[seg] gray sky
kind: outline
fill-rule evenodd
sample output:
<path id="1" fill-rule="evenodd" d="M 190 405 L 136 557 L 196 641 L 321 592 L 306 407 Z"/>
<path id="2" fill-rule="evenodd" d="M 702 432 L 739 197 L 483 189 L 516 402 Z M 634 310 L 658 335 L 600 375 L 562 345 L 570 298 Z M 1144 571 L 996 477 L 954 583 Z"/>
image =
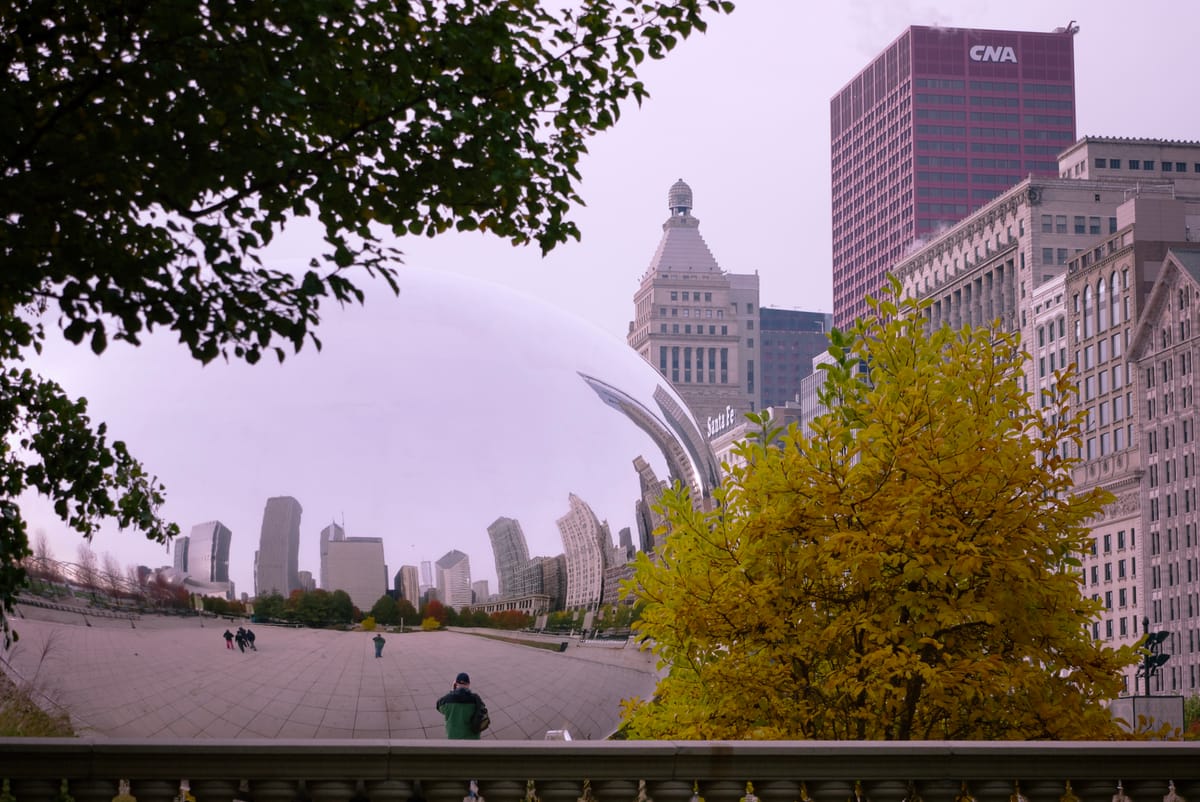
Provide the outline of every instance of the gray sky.
<path id="1" fill-rule="evenodd" d="M 614 130 L 595 139 L 581 167 L 580 193 L 588 204 L 574 215 L 584 238 L 543 258 L 536 248 L 517 248 L 481 234 L 400 240 L 408 264 L 483 278 L 531 294 L 584 319 L 622 340 L 633 311 L 632 296 L 660 238 L 668 187 L 681 177 L 692 187 L 702 234 L 724 270 L 760 273 L 763 305 L 831 312 L 828 99 L 909 24 L 1048 31 L 1075 20 L 1081 29 L 1075 40 L 1078 133 L 1088 135 L 1200 140 L 1200 108 L 1195 103 L 1195 71 L 1188 61 L 1200 23 L 1200 4 L 1155 0 L 1134 4 L 1097 0 L 1084 4 L 1054 0 L 805 3 L 794 0 L 740 0 L 733 15 L 712 19 L 708 33 L 683 42 L 664 62 L 645 65 L 642 76 L 652 96 L 640 110 L 631 104 Z M 82 349 L 52 354 L 50 375 L 93 400 L 93 411 L 170 483 L 166 515 L 176 517 L 184 530 L 216 516 L 234 529 L 232 573 L 240 591 L 252 591 L 251 567 L 265 496 L 294 492 L 305 507 L 300 566 L 316 573 L 316 535 L 322 525 L 344 512 L 349 535 L 375 536 L 389 525 L 365 506 L 318 504 L 285 487 L 260 493 L 247 475 L 239 481 L 258 501 L 230 502 L 211 513 L 211 475 L 189 473 L 186 461 L 160 468 L 148 455 L 192 453 L 218 445 L 202 431 L 216 393 L 261 412 L 258 393 L 274 390 L 267 367 L 196 370 L 171 343 L 155 343 L 133 357 L 119 344 L 98 360 Z M 460 548 L 471 557 L 473 575 L 494 580 L 492 557 L 485 532 L 459 542 L 416 532 L 386 554 L 390 570 Z M 132 533 L 105 532 L 92 545 L 126 563 L 166 564 L 171 557 Z M 297 391 L 312 403 L 282 403 L 269 417 L 278 438 L 287 438 L 293 413 L 310 422 L 322 394 L 338 390 L 319 380 L 325 367 L 308 367 L 318 385 Z M 45 530 L 58 557 L 74 558 L 77 540 L 38 504 L 26 504 L 32 531 Z M 304 226 L 295 226 L 269 255 L 280 263 L 306 263 L 315 240 Z M 553 522 L 524 522 L 533 554 L 561 552 Z M 343 469 L 368 484 L 390 469 L 373 451 L 349 460 Z M 399 373 L 375 388 L 384 394 L 445 377 Z M 628 510 L 595 510 L 618 527 L 630 524 Z M 229 463 L 228 472 L 257 475 L 267 468 Z M 293 459 L 320 458 L 300 445 Z"/>

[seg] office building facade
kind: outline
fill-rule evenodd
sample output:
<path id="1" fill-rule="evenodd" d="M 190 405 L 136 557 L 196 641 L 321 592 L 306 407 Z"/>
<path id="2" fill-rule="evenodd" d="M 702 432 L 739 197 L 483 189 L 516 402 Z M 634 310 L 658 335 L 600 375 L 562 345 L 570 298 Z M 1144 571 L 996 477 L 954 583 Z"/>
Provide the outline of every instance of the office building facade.
<path id="1" fill-rule="evenodd" d="M 634 296 L 635 318 L 629 325 L 627 343 L 669 380 L 702 427 L 731 409 L 737 416 L 760 408 L 761 390 L 757 371 L 759 282 L 757 274 L 730 274 L 721 269 L 699 232 L 699 220 L 691 214 L 694 193 L 681 179 L 668 192 L 669 219 L 662 224 L 663 236 Z"/>
<path id="2" fill-rule="evenodd" d="M 376 537 L 343 537 L 336 540 L 329 540 L 325 545 L 328 553 L 321 569 L 328 583 L 325 589 L 331 591 L 342 590 L 349 595 L 354 606 L 363 612 L 369 611 L 388 590 L 388 570 L 384 560 L 383 539 Z"/>
<path id="3" fill-rule="evenodd" d="M 782 407 L 797 400 L 802 380 L 811 373 L 813 358 L 827 350 L 829 343 L 828 337 L 832 324 L 832 314 L 761 306 L 759 327 L 761 343 L 760 348 L 762 407 Z"/>
<path id="4" fill-rule="evenodd" d="M 190 532 L 185 571 L 191 576 L 204 583 L 229 583 L 229 552 L 232 534 L 230 529 L 217 520 L 194 525 Z"/>
<path id="5" fill-rule="evenodd" d="M 345 540 L 345 532 L 343 527 L 335 523 L 331 524 L 322 529 L 319 535 L 319 579 L 320 587 L 327 590 L 331 588 L 327 571 L 327 562 L 329 551 L 329 542 Z"/>
<path id="6" fill-rule="evenodd" d="M 524 587 L 520 577 L 530 562 L 527 541 L 519 522 L 514 519 L 502 516 L 491 523 L 487 528 L 493 552 L 498 582 L 498 594 L 501 599 L 519 595 L 527 595 L 532 592 L 530 588 Z"/>
<path id="7" fill-rule="evenodd" d="M 260 539 L 260 545 L 255 558 L 255 592 L 257 597 L 277 593 L 286 598 L 292 591 L 300 588 L 298 573 L 298 560 L 300 529 L 302 510 L 300 503 L 292 497 L 272 497 L 267 500 L 264 510 Z"/>
<path id="8" fill-rule="evenodd" d="M 446 606 L 457 610 L 472 604 L 471 575 L 468 555 L 458 550 L 451 550 L 435 562 L 437 598 Z"/>
<path id="9" fill-rule="evenodd" d="M 418 568 L 413 565 L 403 565 L 397 575 L 396 580 L 396 589 L 399 593 L 399 597 L 406 600 L 413 605 L 414 609 L 420 610 L 421 598 Z"/>
<path id="10" fill-rule="evenodd" d="M 1189 546 L 1199 538 L 1195 513 L 1190 348 L 1190 296 L 1185 287 L 1194 241 L 1200 238 L 1200 143 L 1086 137 L 1062 151 L 1058 178 L 1027 178 L 894 267 L 906 294 L 930 300 L 926 313 L 932 326 L 999 325 L 1002 330 L 1019 332 L 1027 353 L 1024 384 L 1032 403 L 1045 407 L 1042 391 L 1054 384 L 1056 372 L 1073 366 L 1077 393 L 1072 400 L 1085 420 L 1080 445 L 1062 444 L 1083 460 L 1072 475 L 1077 493 L 1099 486 L 1116 497 L 1090 524 L 1092 545 L 1079 557 L 1081 592 L 1101 603 L 1102 613 L 1092 626 L 1093 637 L 1115 646 L 1136 644 L 1149 630 L 1169 632 L 1166 652 L 1176 655 L 1155 679 L 1155 691 L 1193 693 L 1200 669 L 1200 640 L 1190 637 L 1200 619 L 1200 600 L 1189 583 Z M 1127 693 L 1143 692 L 1132 667 L 1125 676 Z M 1170 290 L 1157 286 L 1170 278 Z"/>
<path id="11" fill-rule="evenodd" d="M 843 329 L 866 311 L 865 296 L 878 294 L 890 267 L 925 241 L 980 208 L 1027 176 L 1059 176 L 1057 155 L 1076 140 L 1073 26 L 1045 33 L 911 26 L 830 100 L 834 324 Z"/>
<path id="12" fill-rule="evenodd" d="M 566 565 L 566 609 L 594 608 L 601 602 L 605 570 L 610 564 L 613 548 L 612 538 L 607 524 L 600 521 L 587 503 L 573 493 L 569 493 L 569 511 L 556 521 L 562 540 Z"/>

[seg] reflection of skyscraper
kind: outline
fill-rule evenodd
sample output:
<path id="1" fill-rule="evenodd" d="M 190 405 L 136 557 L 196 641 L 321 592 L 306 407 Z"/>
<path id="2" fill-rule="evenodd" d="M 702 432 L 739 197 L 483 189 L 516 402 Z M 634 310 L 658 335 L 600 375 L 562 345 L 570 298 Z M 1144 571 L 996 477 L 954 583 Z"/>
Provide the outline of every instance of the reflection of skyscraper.
<path id="1" fill-rule="evenodd" d="M 274 497 L 268 499 L 264 510 L 259 549 L 256 555 L 255 578 L 255 593 L 259 596 L 278 593 L 286 597 L 293 590 L 299 588 L 298 565 L 299 531 L 302 509 L 298 501 L 291 497 Z"/>
<path id="2" fill-rule="evenodd" d="M 508 598 L 518 594 L 518 574 L 530 563 L 527 542 L 520 524 L 517 520 L 501 516 L 486 528 L 491 541 L 498 581 L 498 593 L 501 598 Z"/>
<path id="3" fill-rule="evenodd" d="M 187 565 L 185 569 L 189 575 L 203 582 L 229 582 L 228 562 L 231 537 L 231 531 L 217 520 L 195 525 L 191 530 L 187 550 Z"/>
<path id="4" fill-rule="evenodd" d="M 328 552 L 322 568 L 328 583 L 325 589 L 332 591 L 341 590 L 347 593 L 355 607 L 364 612 L 369 611 L 387 591 L 387 567 L 384 561 L 384 550 L 382 537 L 345 537 L 339 526 L 335 528 L 341 537 L 323 542 Z"/>
<path id="5" fill-rule="evenodd" d="M 632 462 L 639 476 L 640 490 L 640 497 L 635 504 L 636 524 L 638 529 L 640 550 L 649 554 L 657 553 L 665 534 L 654 535 L 655 531 L 665 524 L 665 517 L 654 509 L 660 502 L 662 493 L 667 487 L 667 483 L 657 478 L 652 467 L 640 455 Z"/>
<path id="6" fill-rule="evenodd" d="M 420 584 L 418 578 L 418 567 L 411 565 L 403 565 L 400 570 L 397 583 L 397 589 L 400 593 L 400 598 L 407 600 L 416 608 L 420 608 Z"/>
<path id="7" fill-rule="evenodd" d="M 437 587 L 438 597 L 445 606 L 457 609 L 472 604 L 472 597 L 469 558 L 461 551 L 451 550 L 436 562 L 437 574 Z"/>
<path id="8" fill-rule="evenodd" d="M 173 542 L 174 552 L 173 567 L 185 573 L 188 571 L 189 545 L 189 536 L 177 536 Z"/>
<path id="9" fill-rule="evenodd" d="M 331 523 L 330 525 L 321 530 L 319 537 L 319 580 L 321 589 L 332 590 L 327 571 L 327 562 L 329 551 L 329 543 L 333 541 L 341 541 L 345 539 L 344 528 L 335 523 Z"/>
<path id="10" fill-rule="evenodd" d="M 607 524 L 602 524 L 588 505 L 573 493 L 569 493 L 570 508 L 566 515 L 556 521 L 564 546 L 567 574 L 565 608 L 572 609 L 591 607 L 599 604 L 602 594 L 604 571 L 611 556 L 613 545 Z"/>
<path id="11" fill-rule="evenodd" d="M 434 579 L 431 561 L 422 561 L 420 564 L 420 588 L 422 592 L 429 588 L 434 586 Z"/>
<path id="12" fill-rule="evenodd" d="M 663 414 L 661 418 L 628 393 L 595 377 L 580 373 L 580 377 L 599 395 L 602 401 L 623 414 L 647 434 L 660 449 L 666 461 L 671 478 L 689 487 L 696 499 L 707 499 L 719 481 L 718 466 L 705 438 L 700 432 L 689 412 L 673 398 L 671 393 L 661 385 L 655 388 L 653 396 Z"/>

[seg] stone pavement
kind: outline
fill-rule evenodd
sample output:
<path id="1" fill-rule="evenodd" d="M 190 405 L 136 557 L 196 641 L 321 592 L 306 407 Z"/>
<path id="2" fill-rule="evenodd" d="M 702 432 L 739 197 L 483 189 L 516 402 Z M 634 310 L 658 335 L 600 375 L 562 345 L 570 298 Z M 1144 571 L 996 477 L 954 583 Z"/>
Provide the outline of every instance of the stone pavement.
<path id="1" fill-rule="evenodd" d="M 227 650 L 222 634 L 229 623 L 224 620 L 146 616 L 133 621 L 85 617 L 21 605 L 13 622 L 21 638 L 7 655 L 0 655 L 13 679 L 31 684 L 48 700 L 68 711 L 80 735 L 126 738 L 444 739 L 443 721 L 434 704 L 461 670 L 471 674 L 473 688 L 487 703 L 492 724 L 484 739 L 543 740 L 547 731 L 567 729 L 575 740 L 605 738 L 618 727 L 622 699 L 650 696 L 656 684 L 652 658 L 629 647 L 618 649 L 572 644 L 562 653 L 456 632 L 389 633 L 381 659 L 374 658 L 370 634 L 254 625 L 258 651 Z"/>

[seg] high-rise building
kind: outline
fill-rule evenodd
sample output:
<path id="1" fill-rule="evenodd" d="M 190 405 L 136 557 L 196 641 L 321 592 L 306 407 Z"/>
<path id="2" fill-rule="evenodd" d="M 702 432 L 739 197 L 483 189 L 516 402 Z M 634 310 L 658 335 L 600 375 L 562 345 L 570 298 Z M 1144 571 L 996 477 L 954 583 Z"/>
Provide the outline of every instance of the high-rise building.
<path id="1" fill-rule="evenodd" d="M 378 537 L 347 537 L 343 535 L 340 539 L 324 542 L 328 554 L 321 570 L 326 576 L 329 585 L 323 589 L 331 591 L 342 590 L 349 595 L 353 604 L 361 611 L 369 611 L 387 591 L 388 573 L 384 558 L 383 539 Z"/>
<path id="2" fill-rule="evenodd" d="M 298 571 L 299 531 L 302 509 L 300 503 L 292 497 L 272 497 L 267 500 L 264 510 L 259 549 L 256 553 L 255 572 L 255 594 L 261 596 L 277 593 L 286 597 L 294 590 L 300 587 Z"/>
<path id="3" fill-rule="evenodd" d="M 432 567 L 433 563 L 427 560 L 420 563 L 420 589 L 422 593 L 435 586 L 435 581 Z"/>
<path id="4" fill-rule="evenodd" d="M 410 602 L 415 609 L 419 609 L 421 604 L 420 593 L 420 586 L 417 566 L 409 565 L 403 565 L 397 576 L 396 587 L 401 598 Z"/>
<path id="5" fill-rule="evenodd" d="M 174 552 L 173 557 L 173 567 L 178 570 L 187 573 L 188 569 L 189 547 L 189 537 L 185 535 L 174 538 L 173 543 Z"/>
<path id="6" fill-rule="evenodd" d="M 194 525 L 190 532 L 185 571 L 197 580 L 207 583 L 222 583 L 229 582 L 229 572 L 228 567 L 231 531 L 218 520 Z"/>
<path id="7" fill-rule="evenodd" d="M 1092 628 L 1093 637 L 1114 646 L 1135 645 L 1150 630 L 1170 632 L 1171 666 L 1156 678 L 1156 691 L 1186 691 L 1200 686 L 1200 662 L 1184 644 L 1200 617 L 1200 604 L 1188 609 L 1187 585 L 1173 586 L 1192 558 L 1187 546 L 1200 543 L 1200 514 L 1192 500 L 1196 493 L 1190 399 L 1191 301 L 1187 272 L 1200 224 L 1200 143 L 1087 137 L 1062 150 L 1055 178 L 1027 178 L 896 265 L 905 294 L 930 300 L 925 312 L 932 326 L 997 325 L 1004 331 L 1017 331 L 1028 354 L 1023 385 L 1033 404 L 1045 404 L 1041 391 L 1056 381 L 1056 372 L 1073 365 L 1074 401 L 1085 422 L 1080 444 L 1062 444 L 1083 459 L 1073 476 L 1075 493 L 1101 486 L 1117 498 L 1090 522 L 1092 546 L 1080 556 L 1082 593 L 1103 603 L 1103 612 Z M 1140 692 L 1131 667 L 1125 676 L 1127 692 Z"/>
<path id="8" fill-rule="evenodd" d="M 834 324 L 843 328 L 866 312 L 865 297 L 880 292 L 886 273 L 917 244 L 969 215 L 1027 176 L 1058 176 L 1057 154 L 1076 140 L 1073 36 L 1078 29 L 1073 25 L 1046 33 L 911 26 L 831 99 L 831 143 Z"/>
<path id="9" fill-rule="evenodd" d="M 457 610 L 472 604 L 471 575 L 468 555 L 458 550 L 451 550 L 436 561 L 436 579 L 437 597 L 446 606 Z"/>
<path id="10" fill-rule="evenodd" d="M 571 492 L 569 498 L 569 511 L 556 521 L 563 542 L 567 573 L 565 605 L 567 609 L 596 607 L 602 599 L 604 573 L 610 562 L 613 548 L 612 539 L 607 523 L 601 523 L 588 504 Z"/>
<path id="11" fill-rule="evenodd" d="M 487 602 L 489 598 L 488 580 L 477 580 L 472 582 L 471 586 L 473 599 L 473 604 L 482 604 Z"/>
<path id="12" fill-rule="evenodd" d="M 756 372 L 759 281 L 757 274 L 730 274 L 721 269 L 699 232 L 699 220 L 691 214 L 693 195 L 689 186 L 680 179 L 668 192 L 669 218 L 663 224 L 663 236 L 634 298 L 636 318 L 629 325 L 627 343 L 669 380 L 703 428 L 708 420 L 729 413 L 740 415 L 760 408 L 760 386 Z"/>
<path id="13" fill-rule="evenodd" d="M 657 509 L 662 493 L 668 486 L 665 481 L 658 479 L 653 469 L 645 459 L 639 455 L 632 463 L 639 477 L 640 496 L 635 503 L 635 520 L 638 530 L 640 550 L 649 554 L 658 552 L 666 533 L 659 530 L 665 525 L 666 519 Z"/>
<path id="14" fill-rule="evenodd" d="M 520 524 L 516 519 L 500 516 L 486 528 L 491 541 L 498 581 L 498 593 L 501 598 L 526 594 L 528 590 L 519 586 L 518 575 L 529 563 L 528 545 Z"/>
<path id="15" fill-rule="evenodd" d="M 812 359 L 827 350 L 829 345 L 829 332 L 832 327 L 832 315 L 828 313 L 761 307 L 760 312 L 760 354 L 762 397 L 762 408 L 782 407 L 795 400 L 800 393 L 802 380 L 812 372 Z"/>
<path id="16" fill-rule="evenodd" d="M 319 582 L 322 589 L 331 590 L 327 569 L 327 561 L 329 550 L 329 542 L 345 540 L 345 533 L 344 528 L 336 523 L 331 523 L 330 525 L 322 529 L 319 536 Z"/>

